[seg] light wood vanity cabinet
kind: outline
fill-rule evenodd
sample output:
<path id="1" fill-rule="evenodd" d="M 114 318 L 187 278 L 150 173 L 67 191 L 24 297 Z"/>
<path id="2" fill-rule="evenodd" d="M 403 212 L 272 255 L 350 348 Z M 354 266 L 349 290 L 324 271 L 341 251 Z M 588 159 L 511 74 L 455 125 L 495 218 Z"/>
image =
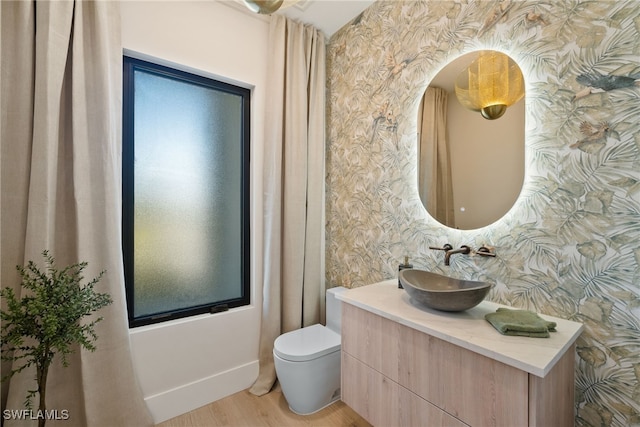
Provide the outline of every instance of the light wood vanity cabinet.
<path id="1" fill-rule="evenodd" d="M 480 354 L 350 304 L 343 304 L 342 335 L 342 400 L 375 426 L 514 426 L 574 426 L 574 343 L 543 378 Z"/>

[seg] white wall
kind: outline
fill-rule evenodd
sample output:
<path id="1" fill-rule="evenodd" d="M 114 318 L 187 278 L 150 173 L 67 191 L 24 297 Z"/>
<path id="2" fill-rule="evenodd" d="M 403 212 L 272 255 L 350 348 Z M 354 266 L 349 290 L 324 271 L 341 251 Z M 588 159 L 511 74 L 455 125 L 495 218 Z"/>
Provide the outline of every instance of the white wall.
<path id="1" fill-rule="evenodd" d="M 252 211 L 252 293 L 250 306 L 212 315 L 205 315 L 133 329 L 130 334 L 135 368 L 147 403 L 156 423 L 168 419 L 249 387 L 257 376 L 260 317 L 262 298 L 262 173 L 263 120 L 265 109 L 265 98 L 268 22 L 265 18 L 250 14 L 220 2 L 208 1 L 122 1 L 121 6 L 123 46 L 126 50 L 178 64 L 233 81 L 252 88 L 251 183 Z"/>

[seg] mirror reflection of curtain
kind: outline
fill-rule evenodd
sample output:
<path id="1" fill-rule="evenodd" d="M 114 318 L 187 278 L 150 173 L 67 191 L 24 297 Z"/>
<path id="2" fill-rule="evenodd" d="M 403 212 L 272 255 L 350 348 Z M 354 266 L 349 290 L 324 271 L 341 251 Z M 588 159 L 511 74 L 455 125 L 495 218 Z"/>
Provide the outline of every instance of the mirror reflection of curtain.
<path id="1" fill-rule="evenodd" d="M 455 223 L 453 199 L 453 189 L 447 127 L 447 116 L 448 94 L 443 88 L 428 87 L 422 100 L 419 111 L 419 121 L 418 125 L 419 135 L 419 188 L 420 196 L 428 212 L 441 223 L 451 227 L 455 227 Z"/>

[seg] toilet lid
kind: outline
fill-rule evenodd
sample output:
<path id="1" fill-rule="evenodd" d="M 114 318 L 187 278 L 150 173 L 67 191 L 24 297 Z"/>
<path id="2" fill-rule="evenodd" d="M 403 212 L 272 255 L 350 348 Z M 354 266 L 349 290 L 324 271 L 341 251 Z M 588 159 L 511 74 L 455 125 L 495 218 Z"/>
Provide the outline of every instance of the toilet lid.
<path id="1" fill-rule="evenodd" d="M 289 332 L 282 335 L 277 338 L 274 343 L 274 353 L 282 359 L 290 361 L 309 361 L 330 353 L 340 350 L 341 338 L 339 334 L 319 324 L 311 326 Z"/>

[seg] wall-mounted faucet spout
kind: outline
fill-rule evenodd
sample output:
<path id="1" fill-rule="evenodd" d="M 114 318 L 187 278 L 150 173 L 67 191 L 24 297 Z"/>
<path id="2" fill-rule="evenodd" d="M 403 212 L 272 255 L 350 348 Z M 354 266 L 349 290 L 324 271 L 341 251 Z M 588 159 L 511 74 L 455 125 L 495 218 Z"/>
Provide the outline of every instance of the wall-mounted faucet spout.
<path id="1" fill-rule="evenodd" d="M 440 250 L 445 252 L 454 248 L 449 243 L 447 243 L 442 247 L 429 246 L 429 249 L 434 250 Z"/>
<path id="2" fill-rule="evenodd" d="M 444 259 L 444 263 L 446 267 L 450 265 L 450 259 L 451 255 L 460 253 L 461 254 L 468 254 L 471 252 L 471 248 L 468 246 L 464 245 L 457 249 L 453 249 L 446 251 Z"/>

